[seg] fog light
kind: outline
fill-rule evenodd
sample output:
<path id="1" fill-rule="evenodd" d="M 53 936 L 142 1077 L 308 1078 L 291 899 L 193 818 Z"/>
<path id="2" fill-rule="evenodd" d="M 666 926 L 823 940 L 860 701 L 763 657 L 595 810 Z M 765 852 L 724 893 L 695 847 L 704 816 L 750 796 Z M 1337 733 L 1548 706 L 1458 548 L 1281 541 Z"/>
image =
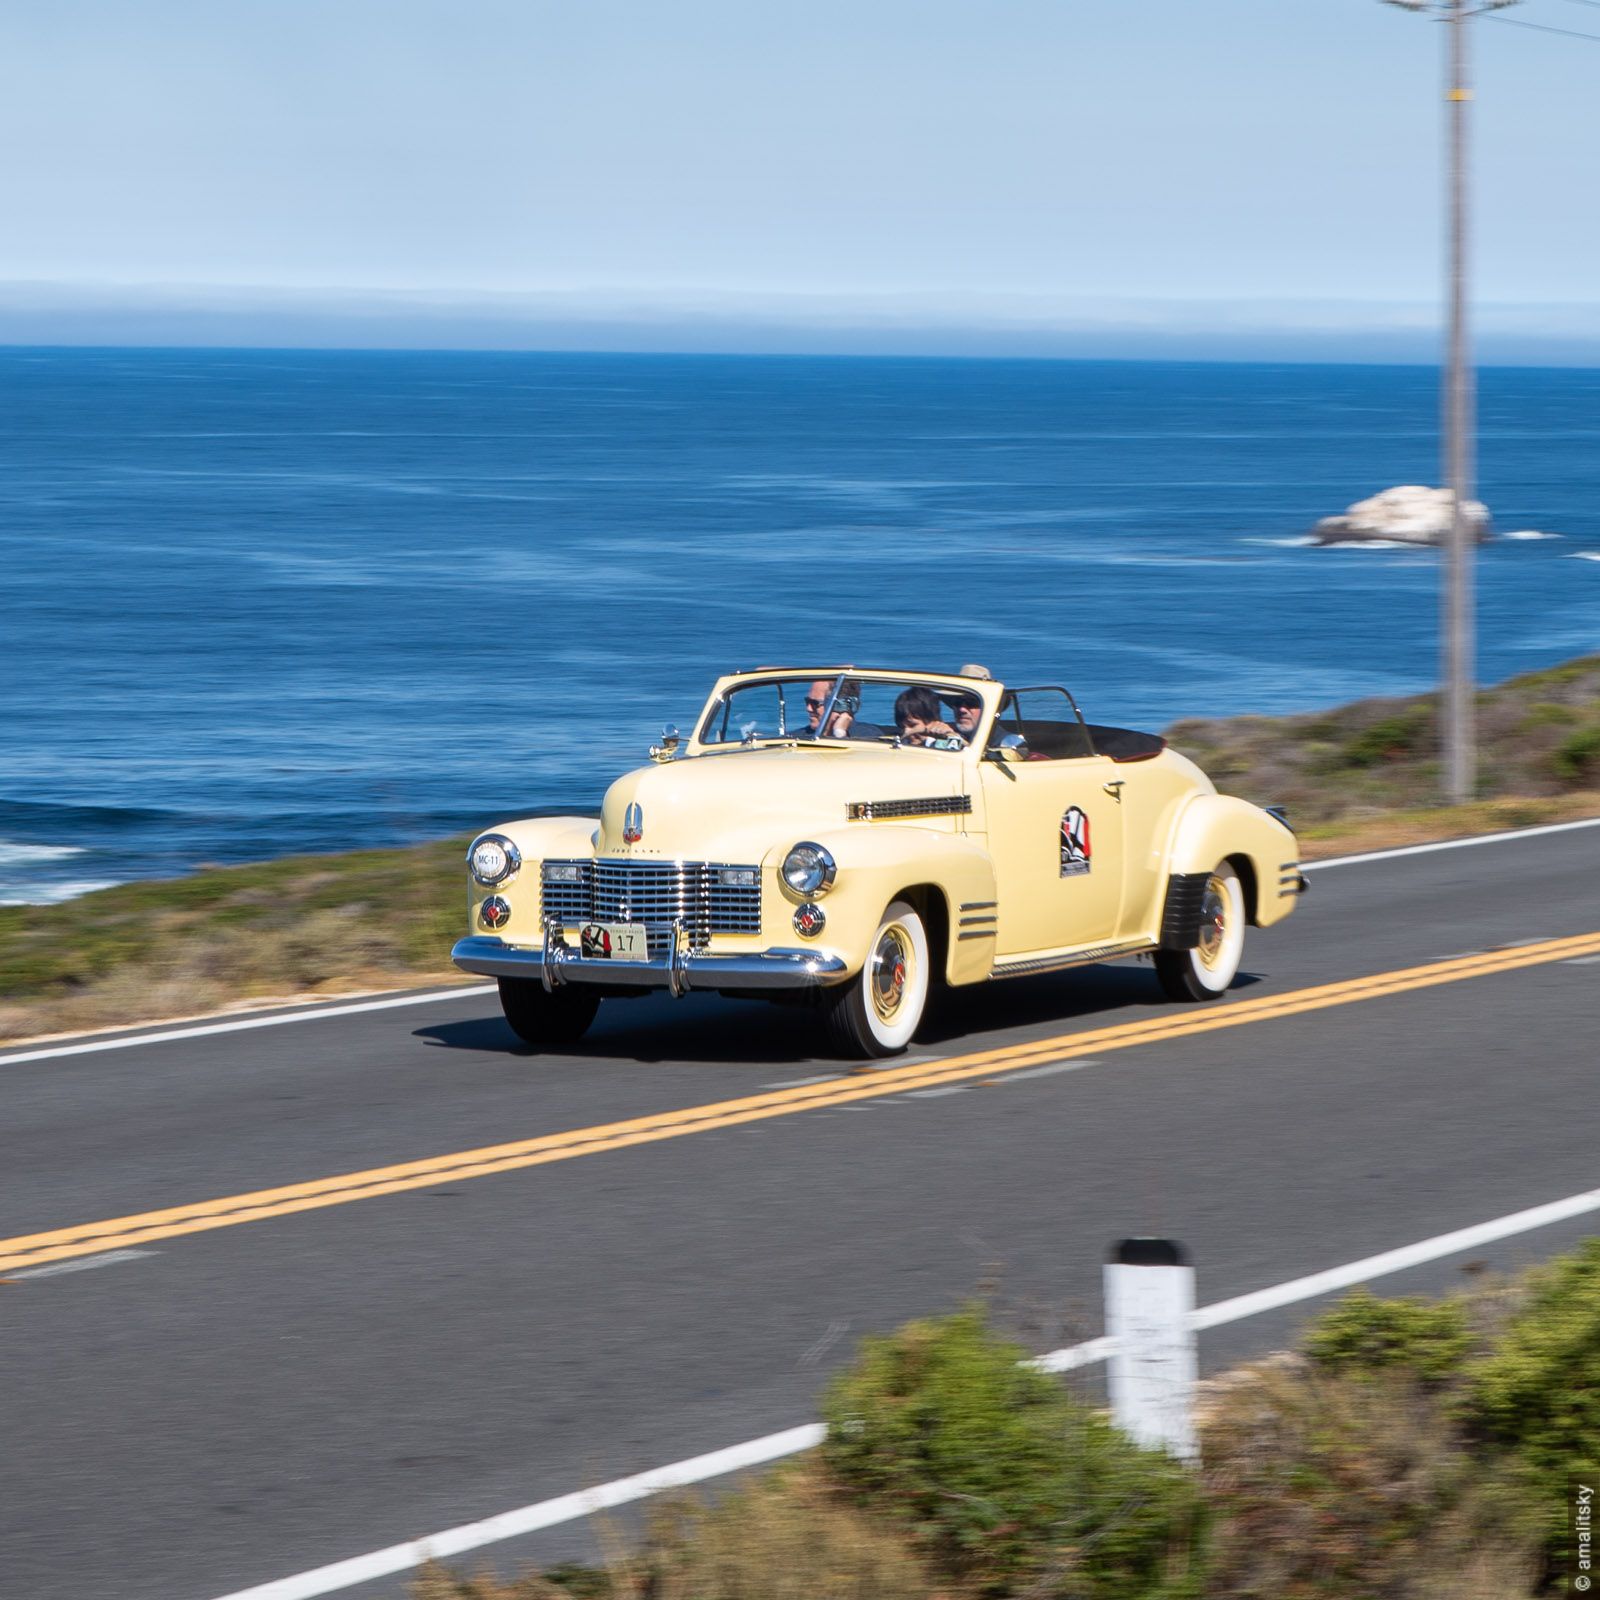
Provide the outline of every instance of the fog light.
<path id="1" fill-rule="evenodd" d="M 798 908 L 794 915 L 793 922 L 796 931 L 803 937 L 812 938 L 820 934 L 825 926 L 826 918 L 822 907 L 814 903 L 806 903 Z"/>
<path id="2" fill-rule="evenodd" d="M 509 922 L 512 910 L 506 899 L 498 895 L 493 895 L 484 900 L 479 911 L 479 919 L 485 927 L 491 930 L 498 930 Z"/>

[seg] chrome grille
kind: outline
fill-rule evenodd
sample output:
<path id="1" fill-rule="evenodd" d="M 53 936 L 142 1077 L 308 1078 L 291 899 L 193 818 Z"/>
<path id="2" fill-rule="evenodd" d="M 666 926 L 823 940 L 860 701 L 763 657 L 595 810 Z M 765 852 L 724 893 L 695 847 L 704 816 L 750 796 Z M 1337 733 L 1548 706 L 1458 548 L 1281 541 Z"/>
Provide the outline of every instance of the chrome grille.
<path id="1" fill-rule="evenodd" d="M 761 925 L 760 868 L 727 863 L 604 860 L 546 861 L 541 872 L 542 918 L 564 928 L 591 922 L 638 922 L 657 929 L 679 923 L 693 945 L 704 945 L 712 933 L 759 933 Z M 725 871 L 751 875 L 749 883 L 724 883 L 720 877 Z M 563 873 L 575 869 L 575 878 L 552 876 L 553 868 Z M 657 954 L 657 939 L 650 938 L 651 954 Z"/>

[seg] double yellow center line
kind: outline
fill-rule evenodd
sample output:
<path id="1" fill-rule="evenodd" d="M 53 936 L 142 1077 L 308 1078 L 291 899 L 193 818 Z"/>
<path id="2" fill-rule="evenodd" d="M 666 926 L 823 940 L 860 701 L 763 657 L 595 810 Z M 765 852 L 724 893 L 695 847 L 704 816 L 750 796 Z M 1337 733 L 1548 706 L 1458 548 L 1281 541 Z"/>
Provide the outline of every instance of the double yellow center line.
<path id="1" fill-rule="evenodd" d="M 1012 1070 L 1209 1033 L 1600 952 L 1600 932 L 1509 948 L 1271 996 L 1161 1014 L 1155 1018 L 1024 1042 L 932 1062 L 856 1074 L 693 1107 L 133 1215 L 0 1240 L 0 1271 L 13 1270 L 275 1217 L 576 1158 L 907 1091 L 942 1086 Z"/>

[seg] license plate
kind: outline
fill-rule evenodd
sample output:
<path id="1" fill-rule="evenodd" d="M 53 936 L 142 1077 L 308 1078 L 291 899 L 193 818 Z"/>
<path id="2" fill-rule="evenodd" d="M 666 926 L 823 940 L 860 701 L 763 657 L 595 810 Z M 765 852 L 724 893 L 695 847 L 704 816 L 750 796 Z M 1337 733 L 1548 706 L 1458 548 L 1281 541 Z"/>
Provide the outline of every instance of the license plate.
<path id="1" fill-rule="evenodd" d="M 648 959 L 647 934 L 645 924 L 590 924 L 582 928 L 580 934 L 581 953 L 584 958 L 641 962 Z"/>

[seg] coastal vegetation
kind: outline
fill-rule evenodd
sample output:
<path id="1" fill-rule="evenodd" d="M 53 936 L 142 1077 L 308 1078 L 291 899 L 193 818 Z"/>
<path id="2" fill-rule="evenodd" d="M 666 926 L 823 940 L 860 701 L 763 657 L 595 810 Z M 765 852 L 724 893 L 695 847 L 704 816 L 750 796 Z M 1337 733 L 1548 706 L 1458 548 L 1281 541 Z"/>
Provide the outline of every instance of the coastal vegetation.
<path id="1" fill-rule="evenodd" d="M 201 870 L 184 878 L 119 885 L 54 906 L 0 906 L 0 1040 L 198 1015 L 228 1006 L 464 981 L 447 963 L 448 949 L 465 926 L 464 836 L 408 848 L 301 857 Z M 1308 858 L 1600 815 L 1600 654 L 1511 679 L 1479 693 L 1480 796 L 1466 807 L 1439 806 L 1434 702 L 1429 696 L 1361 701 L 1333 711 L 1179 722 L 1166 732 L 1175 747 L 1197 760 L 1221 788 L 1257 802 L 1286 805 Z"/>
<path id="2" fill-rule="evenodd" d="M 503 1579 L 430 1566 L 413 1586 L 415 1600 L 1233 1600 L 1504 1600 L 1555 1593 L 1566 1563 L 1566 1482 L 1600 1427 L 1600 1238 L 1512 1281 L 1483 1281 L 1442 1300 L 1387 1299 L 1359 1289 L 1311 1322 L 1296 1348 L 1227 1372 L 1199 1386 L 1200 1462 L 1192 1467 L 1126 1439 L 1084 1392 L 1023 1364 L 1029 1352 L 1004 1336 L 989 1308 L 972 1307 L 868 1340 L 824 1396 L 825 1442 L 814 1454 L 746 1483 L 714 1504 L 681 1496 L 657 1505 L 640 1540 L 616 1537 L 606 1562 Z"/>

